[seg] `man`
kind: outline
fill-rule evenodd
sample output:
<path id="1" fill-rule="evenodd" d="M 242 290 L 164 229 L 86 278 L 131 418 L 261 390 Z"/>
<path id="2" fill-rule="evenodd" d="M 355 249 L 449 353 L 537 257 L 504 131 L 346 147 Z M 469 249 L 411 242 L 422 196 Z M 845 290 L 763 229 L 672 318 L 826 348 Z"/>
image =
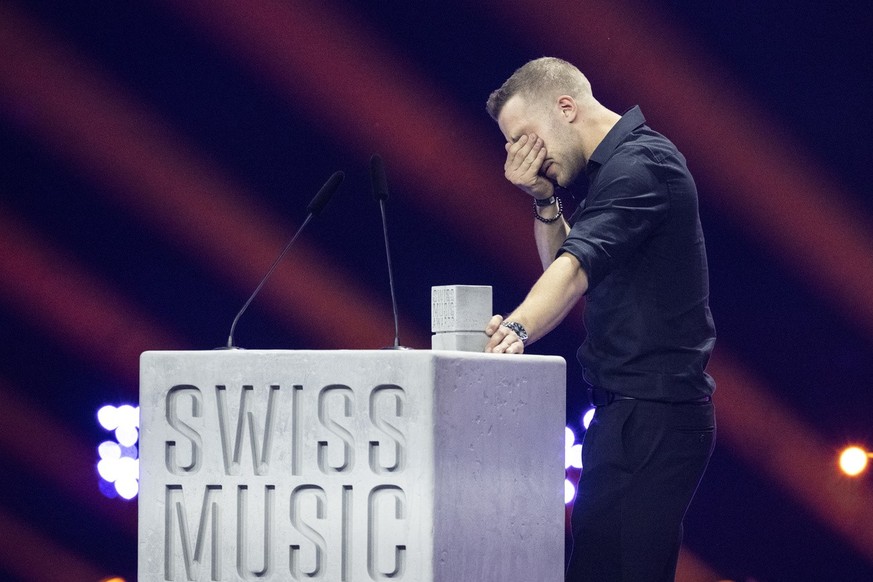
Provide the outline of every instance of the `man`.
<path id="1" fill-rule="evenodd" d="M 569 562 L 567 580 L 644 582 L 673 580 L 682 536 L 682 520 L 712 453 L 716 421 L 711 399 L 715 383 L 704 371 L 716 338 L 708 303 L 708 276 L 704 242 L 699 220 L 696 187 L 682 156 L 670 141 L 648 127 L 638 106 L 620 116 L 594 100 L 588 80 L 575 66 L 556 58 L 541 58 L 521 66 L 488 100 L 487 107 L 506 139 L 505 178 L 534 198 L 535 240 L 545 270 L 522 304 L 505 319 L 495 314 L 485 331 L 490 337 L 486 352 L 516 354 L 554 328 L 584 294 L 587 338 L 577 352 L 596 412 L 583 442 L 583 468 L 573 515 L 574 549 Z M 588 194 L 568 222 L 554 188 L 571 186 L 578 178 L 588 182 Z"/>

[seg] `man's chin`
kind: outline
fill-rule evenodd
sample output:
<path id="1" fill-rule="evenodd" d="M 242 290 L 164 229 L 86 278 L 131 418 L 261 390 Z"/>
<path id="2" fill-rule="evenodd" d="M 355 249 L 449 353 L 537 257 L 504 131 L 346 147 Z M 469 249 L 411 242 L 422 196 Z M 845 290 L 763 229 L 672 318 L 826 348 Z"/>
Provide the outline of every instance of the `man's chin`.
<path id="1" fill-rule="evenodd" d="M 546 175 L 546 177 L 553 185 L 565 188 L 572 184 L 573 180 L 566 177 L 555 171 L 552 175 Z"/>
<path id="2" fill-rule="evenodd" d="M 561 183 L 560 178 L 560 176 L 557 176 L 553 178 L 549 178 L 550 181 L 554 186 L 562 188 L 568 187 Z"/>
<path id="3" fill-rule="evenodd" d="M 559 187 L 570 190 L 576 182 L 578 177 L 582 174 L 581 172 L 571 176 L 565 176 L 557 175 L 554 179 L 550 178 L 553 184 Z"/>

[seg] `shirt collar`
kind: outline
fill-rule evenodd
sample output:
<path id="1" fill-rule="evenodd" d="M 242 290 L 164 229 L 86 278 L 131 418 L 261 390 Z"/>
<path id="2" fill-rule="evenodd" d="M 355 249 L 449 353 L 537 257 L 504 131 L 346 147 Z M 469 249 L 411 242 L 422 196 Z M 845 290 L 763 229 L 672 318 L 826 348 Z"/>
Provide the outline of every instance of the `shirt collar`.
<path id="1" fill-rule="evenodd" d="M 609 159 L 614 151 L 627 137 L 632 132 L 641 126 L 645 124 L 645 119 L 638 105 L 628 110 L 619 120 L 606 135 L 592 154 L 589 161 L 601 165 Z"/>

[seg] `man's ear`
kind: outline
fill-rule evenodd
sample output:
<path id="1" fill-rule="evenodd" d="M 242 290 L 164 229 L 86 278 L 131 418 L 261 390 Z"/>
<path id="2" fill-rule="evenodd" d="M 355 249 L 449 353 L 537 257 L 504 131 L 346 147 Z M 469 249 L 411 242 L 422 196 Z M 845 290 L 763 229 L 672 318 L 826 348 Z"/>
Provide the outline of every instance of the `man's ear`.
<path id="1" fill-rule="evenodd" d="M 579 114 L 578 106 L 574 98 L 568 95 L 563 95 L 557 98 L 557 106 L 562 117 L 568 122 L 573 122 Z"/>

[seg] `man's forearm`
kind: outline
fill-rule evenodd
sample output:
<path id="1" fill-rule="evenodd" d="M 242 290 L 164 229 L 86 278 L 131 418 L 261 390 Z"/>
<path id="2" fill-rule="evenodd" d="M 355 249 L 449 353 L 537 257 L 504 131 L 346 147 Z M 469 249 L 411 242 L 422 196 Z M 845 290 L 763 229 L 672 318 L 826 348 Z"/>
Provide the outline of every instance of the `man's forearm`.
<path id="1" fill-rule="evenodd" d="M 588 278 L 577 259 L 568 253 L 564 253 L 551 263 L 518 308 L 506 318 L 521 323 L 529 335 L 529 344 L 543 337 L 562 321 L 588 289 Z"/>
<path id="2" fill-rule="evenodd" d="M 567 236 L 570 230 L 569 226 L 562 216 L 553 223 L 545 223 L 539 220 L 535 220 L 534 233 L 539 257 L 545 271 L 554 260 L 557 253 Z M 558 205 L 553 205 L 546 207 L 537 209 L 540 216 L 546 219 L 550 219 L 557 215 L 558 209 Z"/>

